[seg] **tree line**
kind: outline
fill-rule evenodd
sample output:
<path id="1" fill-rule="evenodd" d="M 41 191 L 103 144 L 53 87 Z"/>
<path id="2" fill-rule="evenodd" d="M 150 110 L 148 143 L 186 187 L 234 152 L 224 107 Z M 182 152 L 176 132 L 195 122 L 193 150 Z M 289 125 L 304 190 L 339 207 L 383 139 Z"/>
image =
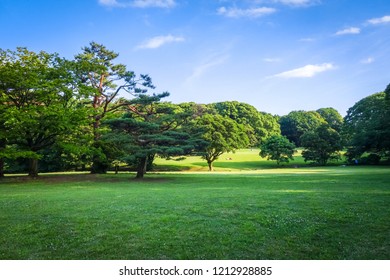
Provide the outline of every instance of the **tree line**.
<path id="1" fill-rule="evenodd" d="M 61 58 L 57 53 L 33 52 L 24 47 L 13 50 L 0 50 L 0 178 L 7 172 L 27 171 L 34 178 L 40 171 L 88 170 L 92 173 L 104 173 L 110 169 L 118 169 L 119 165 L 124 164 L 137 172 L 137 177 L 142 178 L 147 170 L 151 169 L 156 156 L 179 160 L 188 155 L 199 155 L 207 162 L 210 172 L 213 168 L 213 162 L 224 153 L 247 147 L 261 147 L 260 156 L 282 163 L 291 159 L 296 147 L 304 147 L 302 154 L 307 161 L 325 164 L 330 160 L 339 158 L 341 149 L 346 148 L 349 160 L 360 159 L 368 153 L 368 160 L 377 163 L 380 159 L 389 159 L 390 143 L 389 114 L 390 86 L 383 92 L 368 96 L 351 107 L 344 119 L 334 108 L 323 108 L 316 111 L 294 111 L 285 116 L 275 116 L 258 110 L 249 104 L 232 101 L 207 104 L 188 103 L 174 104 L 163 100 L 169 96 L 169 92 L 155 93 L 151 77 L 128 70 L 126 65 L 116 63 L 119 54 L 96 42 L 92 42 L 72 59 Z"/>

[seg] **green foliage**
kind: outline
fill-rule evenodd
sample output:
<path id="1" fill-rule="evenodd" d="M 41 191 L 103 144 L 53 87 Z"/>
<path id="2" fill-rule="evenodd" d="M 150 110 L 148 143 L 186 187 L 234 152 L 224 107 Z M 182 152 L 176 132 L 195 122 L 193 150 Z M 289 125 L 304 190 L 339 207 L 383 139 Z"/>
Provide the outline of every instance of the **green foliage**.
<path id="1" fill-rule="evenodd" d="M 75 56 L 75 76 L 78 86 L 79 91 L 85 96 L 90 99 L 91 113 L 91 123 L 93 138 L 92 152 L 94 152 L 92 159 L 92 173 L 105 173 L 109 166 L 110 156 L 107 152 L 111 149 L 101 140 L 102 130 L 101 123 L 114 113 L 131 103 L 126 98 L 117 98 L 121 92 L 133 96 L 138 97 L 145 94 L 150 89 L 154 89 L 151 78 L 147 75 L 141 75 L 138 78 L 133 71 L 127 70 L 125 65 L 121 64 L 115 64 L 114 60 L 118 58 L 119 54 L 108 49 L 103 45 L 92 41 L 88 46 L 83 48 L 83 52 Z"/>
<path id="2" fill-rule="evenodd" d="M 322 108 L 320 109 L 319 109 L 315 112 L 319 113 L 322 118 L 326 121 L 329 126 L 335 130 L 340 133 L 342 129 L 344 121 L 343 117 L 340 114 L 336 109 L 332 108 Z"/>
<path id="3" fill-rule="evenodd" d="M 267 157 L 268 160 L 276 160 L 277 164 L 284 163 L 288 163 L 289 161 L 294 159 L 293 156 L 296 146 L 288 140 L 285 136 L 278 136 L 274 135 L 267 139 L 261 146 L 260 156 L 264 158 Z"/>
<path id="4" fill-rule="evenodd" d="M 36 153 L 54 144 L 60 136 L 71 133 L 78 126 L 85 122 L 87 115 L 83 107 L 78 103 L 81 97 L 75 89 L 69 69 L 71 64 L 66 60 L 61 58 L 56 54 L 49 54 L 45 52 L 36 53 L 23 48 L 19 48 L 15 51 L 9 51 L 0 50 L 0 90 L 1 118 L 2 122 L 0 138 L 5 139 L 7 145 L 15 145 L 22 153 L 13 153 L 14 157 L 29 157 L 31 161 L 30 176 L 36 176 L 38 171 L 36 162 L 37 158 Z"/>
<path id="5" fill-rule="evenodd" d="M 349 109 L 345 118 L 344 133 L 348 141 L 348 152 L 347 154 L 350 159 L 359 158 L 364 152 L 375 153 L 382 156 L 389 156 L 390 150 L 390 124 L 389 120 L 390 112 L 390 108 L 388 103 L 385 98 L 385 92 L 374 94 L 362 99 Z"/>
<path id="6" fill-rule="evenodd" d="M 281 129 L 281 133 L 297 146 L 301 146 L 301 137 L 305 132 L 313 131 L 326 122 L 324 118 L 317 112 L 313 111 L 292 111 L 287 115 L 281 117 L 279 121 Z"/>
<path id="7" fill-rule="evenodd" d="M 181 130 L 180 127 L 186 120 L 186 113 L 179 106 L 168 103 L 160 103 L 160 99 L 166 97 L 167 93 L 150 96 L 142 95 L 138 98 L 132 101 L 133 105 L 128 108 L 128 112 L 120 118 L 108 120 L 106 124 L 109 124 L 113 131 L 105 136 L 108 142 L 114 144 L 121 153 L 120 159 L 131 165 L 135 163 L 137 166 L 137 178 L 142 178 L 146 170 L 147 166 L 151 164 L 155 155 L 168 158 L 174 156 L 178 156 L 190 154 L 195 148 L 195 141 L 191 138 L 189 134 Z"/>
<path id="8" fill-rule="evenodd" d="M 302 153 L 302 155 L 306 161 L 313 161 L 321 165 L 326 165 L 329 160 L 336 160 L 340 159 L 340 155 L 339 151 L 342 150 L 341 138 L 339 133 L 328 125 L 327 124 L 323 124 L 314 131 L 309 131 L 304 134 L 301 139 L 302 146 L 306 149 Z"/>
<path id="9" fill-rule="evenodd" d="M 214 115 L 206 114 L 196 120 L 194 124 L 194 129 L 202 132 L 201 138 L 208 143 L 201 152 L 201 156 L 206 160 L 209 166 L 209 171 L 213 170 L 212 163 L 220 157 L 224 153 L 233 152 L 237 149 L 243 148 L 249 146 L 249 139 L 246 128 L 243 124 L 239 124 L 230 118 L 228 117 L 224 117 L 218 114 Z"/>
<path id="10" fill-rule="evenodd" d="M 217 113 L 225 117 L 228 117 L 240 124 L 243 124 L 247 130 L 248 137 L 249 137 L 251 146 L 256 146 L 263 141 L 269 137 L 273 135 L 280 135 L 280 127 L 278 122 L 276 118 L 270 114 L 259 112 L 256 108 L 251 105 L 235 101 L 225 101 L 227 102 L 222 102 L 211 104 L 211 107 L 215 109 Z"/>

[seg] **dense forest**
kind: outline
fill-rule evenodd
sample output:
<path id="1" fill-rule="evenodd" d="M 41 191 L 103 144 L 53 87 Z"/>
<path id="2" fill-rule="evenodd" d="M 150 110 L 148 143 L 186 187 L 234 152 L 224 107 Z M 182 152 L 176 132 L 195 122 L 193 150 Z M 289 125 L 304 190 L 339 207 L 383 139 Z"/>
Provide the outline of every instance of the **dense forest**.
<path id="1" fill-rule="evenodd" d="M 320 108 L 315 111 L 293 111 L 282 117 L 259 111 L 252 105 L 235 101 L 230 101 L 207 104 L 188 103 L 174 104 L 163 100 L 169 96 L 169 92 L 155 93 L 151 77 L 147 75 L 137 75 L 122 64 L 114 63 L 119 54 L 93 41 L 71 60 L 42 51 L 37 53 L 24 48 L 13 50 L 0 50 L 0 178 L 6 173 L 26 172 L 33 177 L 42 172 L 77 170 L 88 170 L 92 173 L 103 173 L 122 166 L 137 172 L 137 177 L 141 178 L 153 165 L 154 157 L 179 159 L 191 155 L 201 156 L 208 163 L 209 171 L 213 170 L 213 162 L 224 153 L 250 147 L 260 147 L 260 156 L 275 160 L 278 164 L 290 161 L 297 147 L 303 148 L 302 155 L 306 161 L 324 165 L 333 160 L 339 160 L 343 151 L 349 163 L 379 164 L 388 162 L 390 155 L 390 84 L 384 91 L 367 96 L 352 106 L 344 118 L 334 108 Z"/>

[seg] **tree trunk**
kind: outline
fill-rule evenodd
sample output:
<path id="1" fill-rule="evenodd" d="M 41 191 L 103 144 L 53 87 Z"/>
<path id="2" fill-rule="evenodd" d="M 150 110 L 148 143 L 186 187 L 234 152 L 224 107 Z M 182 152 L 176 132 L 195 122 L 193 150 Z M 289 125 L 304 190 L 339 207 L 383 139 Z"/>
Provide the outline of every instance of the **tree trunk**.
<path id="1" fill-rule="evenodd" d="M 0 161 L 0 178 L 4 177 L 4 159 L 1 158 Z"/>
<path id="2" fill-rule="evenodd" d="M 29 161 L 29 176 L 32 177 L 37 177 L 38 175 L 38 159 L 34 158 L 30 158 Z"/>
<path id="3" fill-rule="evenodd" d="M 137 173 L 136 177 L 137 179 L 141 179 L 143 178 L 145 173 L 146 173 L 147 161 L 147 157 L 142 157 L 144 158 L 140 158 L 138 164 L 137 169 Z"/>
<path id="4" fill-rule="evenodd" d="M 210 172 L 213 171 L 214 171 L 213 166 L 213 161 L 207 161 L 209 170 Z"/>

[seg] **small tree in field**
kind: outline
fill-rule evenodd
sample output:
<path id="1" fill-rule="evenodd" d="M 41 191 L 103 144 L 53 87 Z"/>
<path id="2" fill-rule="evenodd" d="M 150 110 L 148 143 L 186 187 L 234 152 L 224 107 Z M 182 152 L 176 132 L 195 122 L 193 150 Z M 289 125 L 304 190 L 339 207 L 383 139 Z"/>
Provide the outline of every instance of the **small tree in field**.
<path id="1" fill-rule="evenodd" d="M 294 160 L 293 155 L 295 151 L 295 147 L 294 143 L 290 142 L 285 136 L 278 135 L 274 135 L 269 138 L 261 145 L 261 149 L 260 156 L 264 158 L 267 157 L 268 160 L 276 160 L 277 164 L 283 163 L 287 163 L 291 160 Z"/>
<path id="2" fill-rule="evenodd" d="M 250 142 L 244 125 L 238 123 L 228 117 L 224 117 L 218 114 L 213 115 L 211 114 L 205 114 L 198 119 L 194 125 L 195 131 L 201 131 L 201 135 L 200 138 L 208 143 L 208 144 L 204 146 L 200 152 L 200 156 L 208 162 L 209 171 L 213 171 L 213 162 L 219 158 L 224 153 L 229 152 L 233 152 L 237 149 L 244 148 L 248 146 Z"/>

